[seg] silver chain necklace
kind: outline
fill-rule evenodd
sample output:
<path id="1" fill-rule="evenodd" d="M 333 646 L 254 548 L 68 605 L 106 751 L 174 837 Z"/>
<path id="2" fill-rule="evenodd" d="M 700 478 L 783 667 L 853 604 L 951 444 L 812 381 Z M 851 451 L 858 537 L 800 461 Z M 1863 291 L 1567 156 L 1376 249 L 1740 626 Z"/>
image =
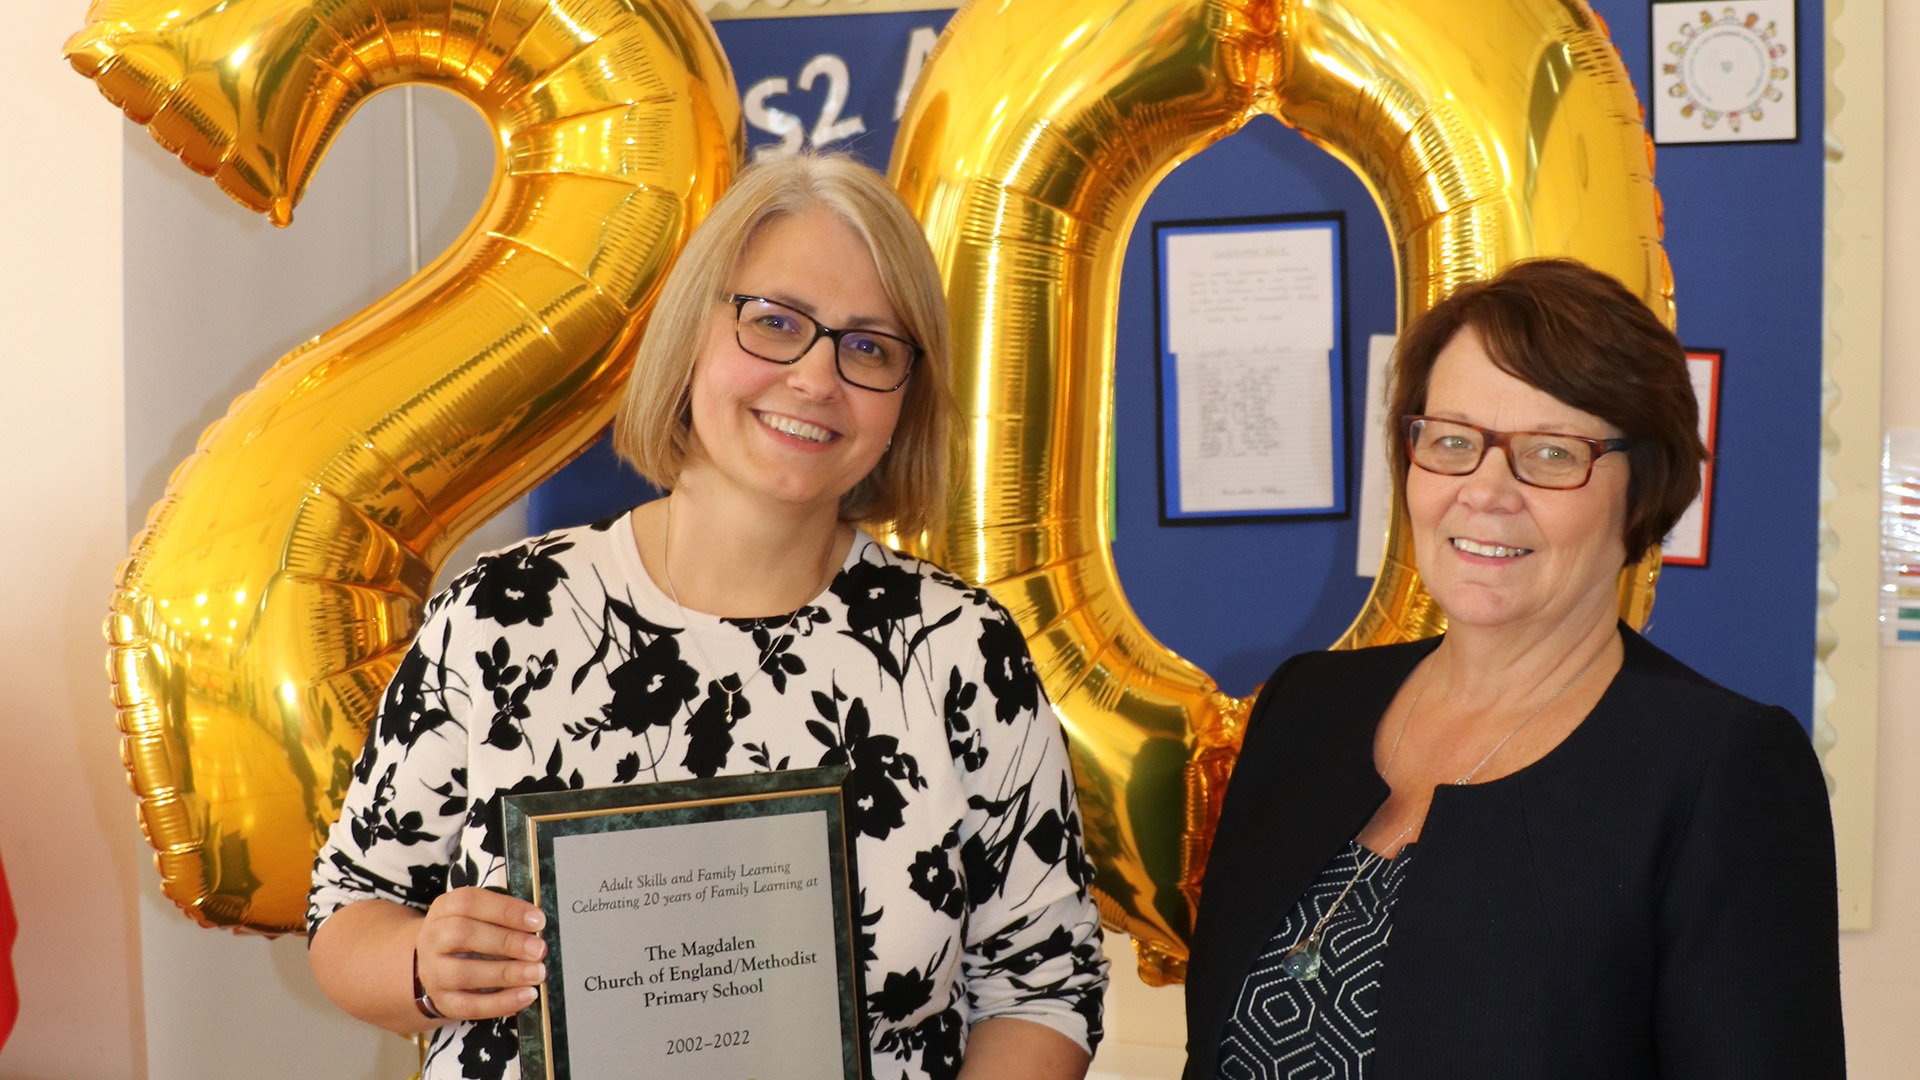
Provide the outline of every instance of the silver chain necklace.
<path id="1" fill-rule="evenodd" d="M 1288 976 L 1302 983 L 1318 978 L 1322 964 L 1322 949 L 1325 929 L 1359 880 L 1374 863 L 1384 860 L 1387 856 L 1363 847 L 1364 852 L 1354 873 L 1334 902 L 1322 915 L 1307 935 L 1288 950 L 1281 958 L 1281 970 Z M 1585 665 L 1543 702 L 1508 731 L 1468 773 L 1453 781 L 1454 786 L 1467 785 L 1512 738 L 1583 677 L 1605 651 L 1609 641 L 1602 644 Z M 1403 716 L 1403 721 L 1381 770 L 1382 775 L 1389 771 L 1412 719 L 1430 674 L 1429 668 Z M 1383 850 L 1392 850 L 1425 820 L 1424 813 L 1385 844 Z"/>
<path id="2" fill-rule="evenodd" d="M 742 681 L 735 672 L 737 686 L 729 687 L 705 651 L 686 611 L 679 600 L 670 573 L 670 537 L 673 494 L 669 493 L 666 500 L 662 536 L 661 569 L 667 592 L 681 618 L 684 633 L 693 645 L 707 672 L 712 673 L 714 682 L 727 694 L 727 720 L 735 719 L 735 700 L 762 674 L 768 661 L 779 647 L 781 635 L 790 634 L 800 615 L 811 606 L 811 598 L 803 603 L 789 616 L 778 635 L 770 635 L 767 646 L 761 651 L 753 671 Z M 827 569 L 814 596 L 826 591 L 838 569 L 833 563 L 831 544 L 826 559 Z"/>

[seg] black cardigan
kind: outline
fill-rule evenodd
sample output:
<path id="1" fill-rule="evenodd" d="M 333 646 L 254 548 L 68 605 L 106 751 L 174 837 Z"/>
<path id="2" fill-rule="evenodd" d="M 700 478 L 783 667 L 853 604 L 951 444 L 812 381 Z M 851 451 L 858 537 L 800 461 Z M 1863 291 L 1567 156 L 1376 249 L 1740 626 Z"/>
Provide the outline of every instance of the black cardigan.
<path id="1" fill-rule="evenodd" d="M 1541 760 L 1497 781 L 1438 788 L 1398 905 L 1380 990 L 1374 1078 L 1725 1078 L 1817 1080 L 1845 1075 L 1838 969 L 1836 865 L 1827 795 L 1812 747 L 1789 712 L 1749 701 L 1706 680 L 1622 625 L 1624 665 L 1586 720 Z M 1214 1080 L 1219 1041 L 1249 967 L 1286 911 L 1337 850 L 1360 831 L 1389 793 L 1373 764 L 1374 731 L 1400 684 L 1437 641 L 1295 656 L 1276 670 L 1255 704 L 1210 855 L 1193 937 L 1186 997 L 1190 1080 Z"/>

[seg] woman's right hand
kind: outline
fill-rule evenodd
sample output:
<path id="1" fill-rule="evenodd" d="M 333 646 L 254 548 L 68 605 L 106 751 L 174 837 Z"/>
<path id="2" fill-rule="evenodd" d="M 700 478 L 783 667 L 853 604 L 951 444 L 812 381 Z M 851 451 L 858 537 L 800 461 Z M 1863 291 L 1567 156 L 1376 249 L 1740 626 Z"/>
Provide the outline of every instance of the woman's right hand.
<path id="1" fill-rule="evenodd" d="M 415 942 L 418 982 L 435 1010 L 451 1021 L 504 1017 L 520 1011 L 534 1000 L 537 986 L 545 977 L 545 942 L 538 933 L 546 920 L 539 908 L 524 901 L 480 887 L 463 887 L 443 894 L 434 901 L 419 924 Z"/>

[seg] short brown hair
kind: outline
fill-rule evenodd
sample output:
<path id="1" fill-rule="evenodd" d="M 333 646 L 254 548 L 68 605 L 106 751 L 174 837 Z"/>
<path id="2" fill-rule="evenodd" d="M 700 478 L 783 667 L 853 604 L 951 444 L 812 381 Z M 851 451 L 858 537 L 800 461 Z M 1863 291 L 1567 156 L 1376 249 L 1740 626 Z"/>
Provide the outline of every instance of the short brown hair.
<path id="1" fill-rule="evenodd" d="M 1409 466 L 1403 433 L 1406 417 L 1424 413 L 1431 374 L 1440 352 L 1464 329 L 1474 329 L 1491 361 L 1501 370 L 1571 406 L 1608 422 L 1632 441 L 1627 453 L 1630 471 L 1623 541 L 1630 564 L 1664 538 L 1700 491 L 1700 466 L 1709 456 L 1698 434 L 1698 409 L 1682 344 L 1642 301 L 1616 279 L 1570 258 L 1517 261 L 1490 280 L 1465 284 L 1417 320 L 1399 340 L 1387 413 L 1394 472 L 1403 489 Z"/>
<path id="2" fill-rule="evenodd" d="M 942 280 L 924 235 L 897 195 L 876 172 L 843 155 L 803 155 L 754 165 L 741 174 L 694 233 L 666 279 L 638 349 L 614 432 L 613 449 L 656 487 L 675 487 L 689 448 L 689 380 L 717 304 L 756 231 L 772 220 L 814 208 L 826 209 L 860 237 L 872 255 L 889 302 L 908 336 L 925 350 L 900 393 L 906 394 L 891 445 L 874 469 L 841 498 L 840 518 L 907 537 L 937 527 L 946 508 L 946 484 L 954 453 L 950 441 L 958 411 L 950 390 L 948 317 Z"/>

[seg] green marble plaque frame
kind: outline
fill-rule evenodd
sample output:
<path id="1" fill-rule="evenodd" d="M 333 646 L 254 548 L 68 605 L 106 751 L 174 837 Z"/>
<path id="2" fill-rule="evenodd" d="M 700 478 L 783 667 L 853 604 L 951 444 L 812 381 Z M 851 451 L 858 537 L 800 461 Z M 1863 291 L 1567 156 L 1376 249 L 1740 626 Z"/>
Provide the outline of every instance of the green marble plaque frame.
<path id="1" fill-rule="evenodd" d="M 510 894 L 538 905 L 546 915 L 547 978 L 534 1002 L 518 1015 L 522 1077 L 569 1080 L 565 945 L 560 936 L 553 850 L 554 837 L 767 817 L 821 811 L 826 813 L 840 1020 L 843 1076 L 848 1080 L 868 1080 L 867 1046 L 860 1020 L 861 972 L 855 954 L 857 912 L 852 905 L 857 892 L 854 850 L 847 834 L 843 784 L 849 768 L 833 767 L 578 790 L 510 795 L 502 799 Z"/>

